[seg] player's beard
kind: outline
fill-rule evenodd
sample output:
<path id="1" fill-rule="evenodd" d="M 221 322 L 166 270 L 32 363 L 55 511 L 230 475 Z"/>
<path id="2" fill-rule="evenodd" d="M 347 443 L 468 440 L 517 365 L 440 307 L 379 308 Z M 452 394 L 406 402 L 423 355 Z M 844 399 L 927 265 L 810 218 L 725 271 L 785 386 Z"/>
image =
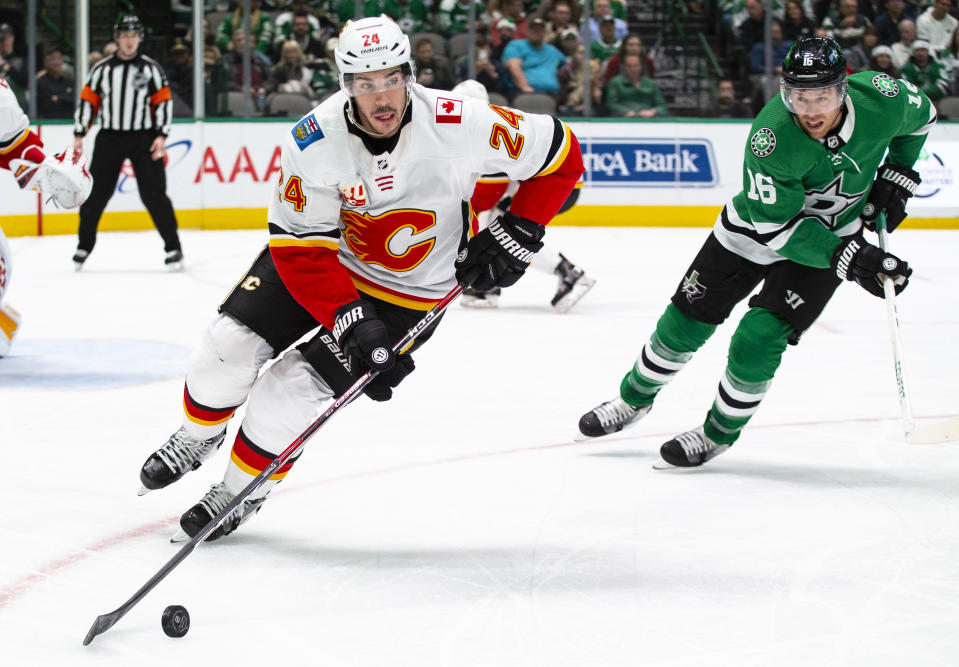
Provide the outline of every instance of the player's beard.
<path id="1" fill-rule="evenodd" d="M 400 111 L 389 105 L 382 105 L 375 108 L 368 113 L 364 114 L 367 126 L 362 129 L 373 136 L 384 137 L 392 136 L 398 130 L 401 118 Z M 394 114 L 391 123 L 392 127 L 383 131 L 379 129 L 384 124 L 373 117 L 379 114 L 385 114 L 388 113 Z"/>

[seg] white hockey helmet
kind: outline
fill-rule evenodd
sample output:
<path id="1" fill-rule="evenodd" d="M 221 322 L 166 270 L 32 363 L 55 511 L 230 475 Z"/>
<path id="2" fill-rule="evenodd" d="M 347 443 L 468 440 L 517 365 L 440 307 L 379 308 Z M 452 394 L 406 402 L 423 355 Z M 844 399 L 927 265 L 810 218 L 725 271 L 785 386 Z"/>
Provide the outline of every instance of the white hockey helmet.
<path id="1" fill-rule="evenodd" d="M 415 79 L 410 42 L 408 37 L 392 19 L 383 14 L 377 17 L 371 17 L 348 21 L 341 30 L 338 43 L 334 51 L 334 58 L 339 71 L 340 88 L 349 96 L 353 97 L 353 79 L 356 74 L 400 67 L 403 71 L 405 81 L 408 91 Z"/>
<path id="2" fill-rule="evenodd" d="M 476 98 L 486 103 L 489 103 L 489 95 L 485 86 L 481 83 L 472 79 L 466 79 L 455 86 L 450 92 L 466 97 Z"/>

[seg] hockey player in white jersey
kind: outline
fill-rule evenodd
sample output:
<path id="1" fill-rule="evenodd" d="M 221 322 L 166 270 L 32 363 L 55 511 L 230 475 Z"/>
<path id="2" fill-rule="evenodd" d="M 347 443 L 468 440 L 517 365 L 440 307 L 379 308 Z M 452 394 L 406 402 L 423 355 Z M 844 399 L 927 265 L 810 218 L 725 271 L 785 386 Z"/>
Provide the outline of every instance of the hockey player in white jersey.
<path id="1" fill-rule="evenodd" d="M 530 267 L 537 271 L 558 278 L 557 289 L 550 302 L 553 308 L 560 313 L 567 313 L 595 284 L 595 280 L 548 243 L 544 243 L 543 248 L 535 254 Z M 508 210 L 514 196 L 518 190 L 519 183 L 511 180 L 503 174 L 483 175 L 477 182 L 470 202 L 478 220 L 478 229 L 484 228 Z M 484 292 L 471 287 L 464 290 L 461 302 L 463 306 L 473 308 L 497 308 L 501 289 L 496 287 Z M 457 84 L 452 90 L 452 94 L 476 98 L 488 103 L 489 96 L 485 86 L 476 80 L 468 79 Z M 583 184 L 582 178 L 557 213 L 563 213 L 575 204 L 579 193 L 578 187 Z"/>
<path id="2" fill-rule="evenodd" d="M 282 146 L 282 170 L 268 212 L 270 243 L 224 301 L 191 360 L 184 387 L 184 425 L 141 466 L 142 492 L 167 486 L 211 456 L 224 440 L 227 423 L 239 405 L 248 402 L 223 478 L 180 518 L 185 534 L 194 536 L 311 423 L 329 400 L 340 395 L 368 368 L 380 371 L 363 391 L 374 400 L 389 400 L 395 387 L 414 369 L 411 353 L 436 330 L 431 326 L 410 349 L 394 355 L 392 345 L 460 282 L 484 289 L 510 285 L 523 275 L 545 232 L 544 225 L 554 216 L 584 171 L 578 142 L 567 126 L 553 117 L 519 112 L 416 85 L 409 39 L 389 17 L 381 16 L 347 22 L 335 51 L 341 90 L 295 124 Z M 468 203 L 478 176 L 501 172 L 521 183 L 508 213 L 470 238 L 473 216 Z M 259 509 L 267 494 L 296 461 L 292 459 L 249 496 L 207 539 L 216 539 L 232 531 Z M 318 326 L 318 332 L 306 342 L 287 349 Z M 264 362 L 283 353 L 281 358 L 260 375 Z"/>
<path id="3" fill-rule="evenodd" d="M 64 208 L 76 207 L 86 198 L 92 185 L 83 161 L 70 150 L 48 158 L 45 154 L 43 144 L 38 135 L 29 128 L 29 120 L 20 107 L 14 94 L 4 80 L 0 77 L 0 168 L 11 171 L 21 189 L 38 190 Z M 0 228 L 0 358 L 8 353 L 21 322 L 21 316 L 14 308 L 4 302 L 5 293 L 10 283 L 12 272 L 12 258 L 5 236 Z"/>

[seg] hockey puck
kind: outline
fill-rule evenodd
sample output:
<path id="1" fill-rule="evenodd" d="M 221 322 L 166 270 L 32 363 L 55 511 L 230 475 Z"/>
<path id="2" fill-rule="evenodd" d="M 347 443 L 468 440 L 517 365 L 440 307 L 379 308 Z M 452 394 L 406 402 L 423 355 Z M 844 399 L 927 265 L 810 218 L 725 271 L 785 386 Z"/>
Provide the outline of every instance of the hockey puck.
<path id="1" fill-rule="evenodd" d="M 161 619 L 161 625 L 164 632 L 168 637 L 178 638 L 186 635 L 190 627 L 190 617 L 186 608 L 179 605 L 170 605 L 164 609 Z"/>

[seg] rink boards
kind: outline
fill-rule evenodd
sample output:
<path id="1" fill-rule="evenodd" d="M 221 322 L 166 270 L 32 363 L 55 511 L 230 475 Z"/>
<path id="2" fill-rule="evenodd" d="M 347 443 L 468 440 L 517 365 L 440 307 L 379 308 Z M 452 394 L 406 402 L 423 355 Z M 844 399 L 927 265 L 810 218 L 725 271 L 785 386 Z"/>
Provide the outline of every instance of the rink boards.
<path id="1" fill-rule="evenodd" d="M 742 187 L 742 157 L 750 125 L 743 121 L 617 121 L 600 119 L 588 122 L 569 122 L 582 146 L 587 171 L 578 204 L 552 224 L 583 226 L 711 226 L 723 203 Z M 214 229 L 258 228 L 265 225 L 266 207 L 279 174 L 281 140 L 294 124 L 286 118 L 240 122 L 176 122 L 167 144 L 167 191 L 173 202 L 180 227 Z M 959 190 L 954 172 L 959 166 L 959 124 L 941 123 L 933 129 L 916 168 L 924 180 L 910 207 L 910 227 L 959 229 Z M 8 236 L 77 233 L 77 212 L 65 212 L 44 203 L 36 193 L 20 191 L 11 177 L 0 178 L 1 226 Z M 126 162 L 101 223 L 100 230 L 150 229 L 152 224 L 138 196 L 135 174 Z M 37 128 L 49 153 L 72 144 L 72 124 L 54 124 Z M 93 149 L 94 130 L 84 141 L 88 156 Z"/>

